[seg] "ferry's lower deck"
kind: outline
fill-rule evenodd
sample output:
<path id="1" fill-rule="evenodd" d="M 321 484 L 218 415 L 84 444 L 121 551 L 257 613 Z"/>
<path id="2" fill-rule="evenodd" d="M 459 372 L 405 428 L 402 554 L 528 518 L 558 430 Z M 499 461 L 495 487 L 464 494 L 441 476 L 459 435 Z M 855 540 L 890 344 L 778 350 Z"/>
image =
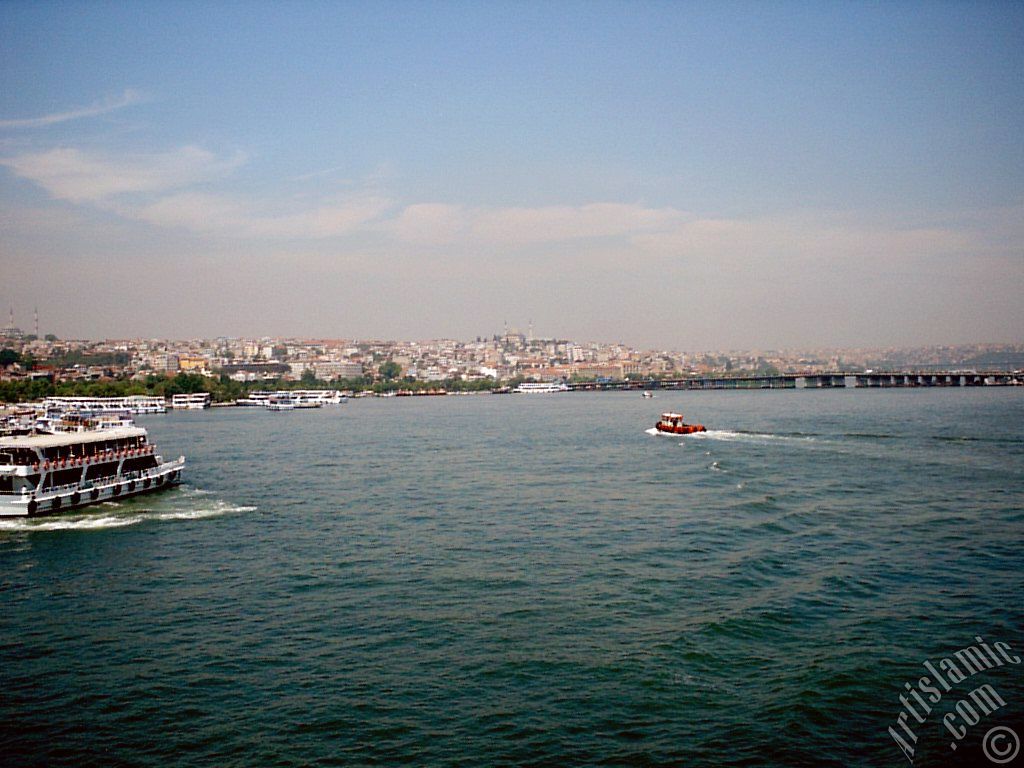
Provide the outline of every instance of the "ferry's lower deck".
<path id="1" fill-rule="evenodd" d="M 99 503 L 121 499 L 166 488 L 180 482 L 184 465 L 184 457 L 175 460 L 117 474 L 89 478 L 87 471 L 75 482 L 51 486 L 31 491 L 24 490 L 19 493 L 0 493 L 0 516 L 11 516 L 22 517 L 47 514 L 54 514 Z"/>

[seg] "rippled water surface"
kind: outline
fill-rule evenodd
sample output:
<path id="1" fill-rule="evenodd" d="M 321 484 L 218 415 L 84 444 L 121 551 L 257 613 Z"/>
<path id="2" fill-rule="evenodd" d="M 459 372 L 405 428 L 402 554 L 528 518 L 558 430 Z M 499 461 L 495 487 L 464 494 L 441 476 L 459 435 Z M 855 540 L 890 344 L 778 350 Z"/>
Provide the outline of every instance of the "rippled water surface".
<path id="1" fill-rule="evenodd" d="M 904 683 L 926 674 L 921 665 L 983 639 L 1024 649 L 1024 394 L 1019 389 L 932 391 L 794 391 L 661 393 L 653 401 L 622 393 L 361 400 L 331 409 L 285 413 L 230 408 L 143 418 L 164 455 L 187 454 L 187 486 L 62 517 L 0 523 L 0 762 L 13 765 L 686 765 L 907 765 L 888 729 L 900 713 Z M 1024 722 L 1024 667 L 1007 664 L 949 692 L 918 731 L 916 766 L 967 761 L 989 724 Z M 954 753 L 940 716 L 981 681 L 994 684 L 1008 705 L 976 726 Z M 704 436 L 666 437 L 646 434 L 662 410 L 680 410 L 711 429 Z"/>

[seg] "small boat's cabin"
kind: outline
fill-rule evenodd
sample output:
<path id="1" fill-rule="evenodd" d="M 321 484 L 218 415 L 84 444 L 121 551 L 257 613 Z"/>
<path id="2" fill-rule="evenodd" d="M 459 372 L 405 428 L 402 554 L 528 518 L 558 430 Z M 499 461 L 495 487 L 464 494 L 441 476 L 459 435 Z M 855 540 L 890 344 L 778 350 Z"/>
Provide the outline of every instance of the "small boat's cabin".
<path id="1" fill-rule="evenodd" d="M 661 416 L 661 422 L 673 426 L 680 426 L 684 425 L 684 417 L 682 413 L 663 413 Z"/>

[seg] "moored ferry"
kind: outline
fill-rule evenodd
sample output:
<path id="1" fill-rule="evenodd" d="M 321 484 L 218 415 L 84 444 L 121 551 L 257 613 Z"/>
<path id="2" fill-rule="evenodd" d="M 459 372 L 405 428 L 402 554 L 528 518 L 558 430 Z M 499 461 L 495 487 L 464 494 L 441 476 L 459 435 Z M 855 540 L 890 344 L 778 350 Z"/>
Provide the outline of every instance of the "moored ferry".
<path id="1" fill-rule="evenodd" d="M 211 394 L 206 392 L 198 392 L 200 393 L 176 394 L 171 397 L 171 409 L 184 409 L 199 410 L 211 407 Z"/>
<path id="2" fill-rule="evenodd" d="M 271 411 L 289 411 L 293 410 L 297 407 L 294 399 L 290 393 L 284 392 L 279 392 L 273 394 L 268 398 L 266 408 Z"/>
<path id="3" fill-rule="evenodd" d="M 325 390 L 291 390 L 291 394 L 297 399 L 298 404 L 306 403 L 310 403 L 318 405 L 338 405 L 347 402 L 347 398 L 338 390 L 329 389 Z"/>
<path id="4" fill-rule="evenodd" d="M 256 406 L 269 407 L 275 403 L 289 402 L 296 408 L 316 408 L 326 405 L 337 405 L 347 402 L 347 398 L 338 390 L 277 390 L 275 391 L 253 391 L 247 397 L 236 399 L 235 404 L 239 406 Z M 273 410 L 283 410 L 280 408 L 273 408 Z"/>
<path id="5" fill-rule="evenodd" d="M 569 387 L 565 383 L 555 382 L 523 382 L 513 389 L 511 393 L 530 394 L 548 394 L 569 391 Z"/>
<path id="6" fill-rule="evenodd" d="M 0 516 L 26 516 L 55 513 L 165 488 L 180 482 L 185 463 L 184 456 L 166 462 L 148 441 L 147 431 L 126 421 L 116 424 L 79 425 L 72 431 L 57 431 L 52 433 L 0 437 Z"/>
<path id="7" fill-rule="evenodd" d="M 150 414 L 166 413 L 166 404 L 164 398 L 155 396 L 134 395 L 123 397 L 48 397 L 43 400 L 41 407 L 45 410 L 57 410 L 61 412 L 76 412 L 87 415 L 95 415 L 111 413 Z"/>

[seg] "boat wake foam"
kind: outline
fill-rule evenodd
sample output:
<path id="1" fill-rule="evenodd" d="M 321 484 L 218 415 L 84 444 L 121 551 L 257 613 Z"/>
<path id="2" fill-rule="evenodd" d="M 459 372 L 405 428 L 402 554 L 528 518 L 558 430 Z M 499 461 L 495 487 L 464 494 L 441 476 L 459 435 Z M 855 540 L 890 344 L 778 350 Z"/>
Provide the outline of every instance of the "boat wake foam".
<path id="1" fill-rule="evenodd" d="M 157 513 L 151 513 L 140 515 L 141 519 L 173 520 L 190 520 L 221 516 L 227 514 L 252 512 L 257 510 L 257 506 L 233 505 L 226 502 L 218 501 L 211 508 L 185 510 Z"/>
<path id="2" fill-rule="evenodd" d="M 196 505 L 187 503 L 191 497 L 208 496 L 210 492 L 196 489 L 185 489 L 183 493 L 184 499 L 174 499 L 175 503 L 171 509 L 145 509 L 123 514 L 112 514 L 111 510 L 90 513 L 86 511 L 55 517 L 0 519 L 0 533 L 9 532 L 56 531 L 67 530 L 97 530 L 130 526 L 149 520 L 165 521 L 180 520 L 195 520 L 222 516 L 228 514 L 252 512 L 257 510 L 257 506 L 237 505 L 221 500 Z"/>
<path id="3" fill-rule="evenodd" d="M 800 435 L 784 435 L 768 433 L 722 430 L 706 430 L 708 431 L 685 436 L 694 439 L 702 439 L 743 442 L 767 442 L 774 441 L 807 443 L 815 440 L 814 436 Z"/>
<path id="4" fill-rule="evenodd" d="M 128 526 L 139 522 L 142 518 L 113 516 L 106 514 L 100 515 L 67 516 L 59 518 L 11 519 L 0 520 L 0 532 L 78 530 L 104 529 Z"/>

